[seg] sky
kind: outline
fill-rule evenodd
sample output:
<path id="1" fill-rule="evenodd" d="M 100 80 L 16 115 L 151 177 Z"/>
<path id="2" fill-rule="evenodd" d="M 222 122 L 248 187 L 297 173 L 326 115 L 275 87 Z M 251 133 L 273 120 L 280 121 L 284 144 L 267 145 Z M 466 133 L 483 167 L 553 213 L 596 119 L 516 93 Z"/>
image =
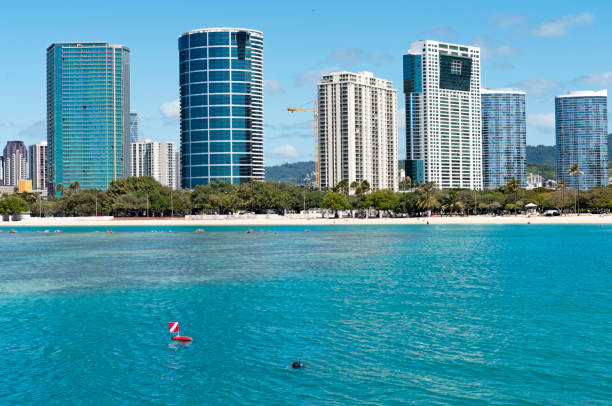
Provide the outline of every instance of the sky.
<path id="1" fill-rule="evenodd" d="M 179 85 L 177 40 L 179 35 L 192 29 L 214 27 L 237 27 L 261 30 L 264 34 L 264 137 L 265 165 L 314 159 L 313 118 L 310 113 L 288 113 L 287 107 L 312 108 L 316 93 L 316 85 L 322 74 L 337 70 L 370 71 L 376 76 L 392 81 L 398 91 L 399 157 L 405 156 L 404 99 L 402 84 L 402 56 L 414 41 L 428 39 L 480 46 L 482 53 L 482 86 L 489 88 L 514 88 L 526 91 L 527 141 L 529 145 L 554 145 L 554 96 L 574 90 L 601 90 L 612 84 L 612 23 L 612 1 L 514 1 L 510 2 L 474 1 L 438 1 L 433 3 L 388 1 L 318 1 L 298 2 L 276 1 L 140 1 L 132 0 L 95 2 L 77 1 L 31 1 L 1 0 L 0 34 L 3 39 L 0 43 L 0 149 L 10 140 L 23 140 L 27 145 L 46 140 L 46 48 L 53 42 L 104 42 L 127 45 L 131 52 L 131 110 L 139 112 L 142 138 L 179 143 L 178 104 Z"/>

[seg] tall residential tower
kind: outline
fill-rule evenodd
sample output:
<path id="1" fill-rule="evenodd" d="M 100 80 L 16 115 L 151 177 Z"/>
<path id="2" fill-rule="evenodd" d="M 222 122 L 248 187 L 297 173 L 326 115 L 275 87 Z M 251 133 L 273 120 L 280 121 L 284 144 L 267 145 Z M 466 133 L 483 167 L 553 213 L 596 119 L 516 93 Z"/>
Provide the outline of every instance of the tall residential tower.
<path id="1" fill-rule="evenodd" d="M 349 185 L 353 182 L 367 180 L 373 190 L 387 189 L 398 190 L 397 92 L 390 81 L 376 78 L 369 72 L 350 73 L 345 71 L 324 75 L 318 86 L 318 127 L 320 166 L 320 188 L 334 187 L 342 180 L 348 181 Z"/>
<path id="2" fill-rule="evenodd" d="M 587 189 L 608 185 L 608 134 L 607 111 L 607 90 L 600 91 L 579 91 L 555 97 L 556 149 L 556 171 L 557 181 L 564 181 L 565 185 L 572 188 Z M 573 163 L 578 165 L 583 174 L 570 175 L 569 170 Z"/>
<path id="3" fill-rule="evenodd" d="M 433 182 L 443 189 L 454 188 L 482 189 L 482 176 L 480 68 L 480 48 L 427 40 L 413 43 L 410 50 L 403 58 L 404 91 L 406 102 L 406 175 L 414 179 L 419 175 L 414 173 L 421 166 L 424 182 Z"/>
<path id="4" fill-rule="evenodd" d="M 29 161 L 28 159 L 30 176 L 32 182 L 32 188 L 36 190 L 42 190 L 47 188 L 46 174 L 47 160 L 47 142 L 42 142 L 38 144 L 30 145 L 28 148 Z"/>
<path id="5" fill-rule="evenodd" d="M 526 187 L 526 129 L 525 92 L 509 90 L 494 90 L 482 89 L 482 144 L 483 184 L 484 188 L 490 189 L 502 186 L 512 179 L 515 179 L 519 187 Z"/>
<path id="6" fill-rule="evenodd" d="M 130 176 L 150 176 L 154 178 L 163 185 L 175 189 L 180 188 L 180 183 L 179 174 L 177 170 L 179 166 L 176 160 L 181 158 L 173 142 L 154 142 L 149 139 L 145 139 L 131 144 L 131 167 Z"/>
<path id="7" fill-rule="evenodd" d="M 130 143 L 133 143 L 139 141 L 140 135 L 139 130 L 140 122 L 139 117 L 137 112 L 136 112 L 131 111 L 130 114 L 129 129 L 130 127 Z"/>
<path id="8" fill-rule="evenodd" d="M 8 141 L 3 151 L 3 166 L 4 186 L 17 186 L 19 180 L 23 180 L 27 179 L 27 152 L 25 144 L 21 141 Z"/>
<path id="9" fill-rule="evenodd" d="M 236 28 L 209 28 L 189 31 L 181 35 L 178 40 L 180 69 L 181 133 L 181 164 L 182 186 L 188 188 L 218 180 L 239 183 L 264 179 L 263 128 L 263 35 L 260 31 Z"/>
<path id="10" fill-rule="evenodd" d="M 105 43 L 54 43 L 47 50 L 47 126 L 48 160 L 47 183 L 52 194 L 58 184 L 69 185 L 77 180 L 82 188 L 96 188 L 105 190 L 111 181 L 128 175 L 129 161 L 129 126 L 130 92 L 129 49 L 124 46 Z"/>

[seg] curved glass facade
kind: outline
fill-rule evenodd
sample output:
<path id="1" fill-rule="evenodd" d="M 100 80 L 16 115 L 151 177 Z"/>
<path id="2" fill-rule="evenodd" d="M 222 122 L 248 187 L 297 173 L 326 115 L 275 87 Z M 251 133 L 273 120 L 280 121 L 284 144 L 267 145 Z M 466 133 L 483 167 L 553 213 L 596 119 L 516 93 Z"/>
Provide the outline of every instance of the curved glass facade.
<path id="1" fill-rule="evenodd" d="M 504 186 L 510 179 L 515 179 L 520 187 L 526 187 L 526 128 L 525 93 L 517 91 L 492 91 L 483 89 L 481 94 L 482 128 L 482 148 L 483 176 L 484 188 L 489 189 Z"/>
<path id="2" fill-rule="evenodd" d="M 557 165 L 556 169 L 557 181 L 564 180 L 566 187 L 586 189 L 608 185 L 608 149 L 607 106 L 607 91 L 599 92 L 577 92 L 555 98 L 556 144 Z M 578 164 L 580 170 L 585 173 L 570 176 L 568 170 L 574 162 Z"/>
<path id="3" fill-rule="evenodd" d="M 226 28 L 213 28 L 189 31 L 179 37 L 181 145 L 182 187 L 191 188 L 218 180 L 239 183 L 264 179 L 263 146 L 263 35 L 260 31 Z"/>

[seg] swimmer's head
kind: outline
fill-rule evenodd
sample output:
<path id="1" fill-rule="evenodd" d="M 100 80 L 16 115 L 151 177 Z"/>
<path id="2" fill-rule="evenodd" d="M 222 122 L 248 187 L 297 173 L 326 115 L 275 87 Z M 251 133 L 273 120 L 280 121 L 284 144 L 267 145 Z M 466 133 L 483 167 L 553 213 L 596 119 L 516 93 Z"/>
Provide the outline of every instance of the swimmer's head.
<path id="1" fill-rule="evenodd" d="M 296 361 L 295 361 L 292 363 L 292 367 L 295 368 L 299 368 L 300 366 L 300 362 Z"/>

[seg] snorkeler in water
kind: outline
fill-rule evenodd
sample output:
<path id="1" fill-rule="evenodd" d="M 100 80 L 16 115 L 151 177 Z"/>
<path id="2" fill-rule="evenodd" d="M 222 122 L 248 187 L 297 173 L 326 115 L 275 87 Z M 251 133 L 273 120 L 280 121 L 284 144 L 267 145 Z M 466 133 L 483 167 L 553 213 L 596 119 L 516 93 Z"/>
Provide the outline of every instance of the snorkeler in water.
<path id="1" fill-rule="evenodd" d="M 309 367 L 305 365 L 300 361 L 302 360 L 297 360 L 299 361 L 294 361 L 291 365 L 291 367 L 295 369 L 304 368 L 309 368 Z"/>

